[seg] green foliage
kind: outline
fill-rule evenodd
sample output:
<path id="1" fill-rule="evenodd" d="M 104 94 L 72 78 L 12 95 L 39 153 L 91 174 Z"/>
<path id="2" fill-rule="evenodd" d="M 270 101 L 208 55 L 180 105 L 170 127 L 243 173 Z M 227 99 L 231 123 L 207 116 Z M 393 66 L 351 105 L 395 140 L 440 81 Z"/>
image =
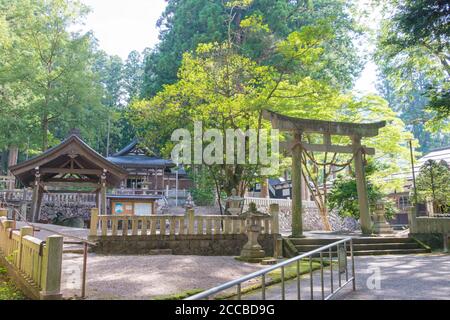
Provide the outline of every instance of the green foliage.
<path id="1" fill-rule="evenodd" d="M 16 145 L 30 157 L 64 139 L 72 128 L 80 128 L 83 139 L 98 151 L 106 155 L 108 147 L 110 152 L 121 148 L 134 138 L 134 131 L 124 116 L 125 106 L 139 95 L 143 74 L 143 57 L 140 53 L 133 51 L 124 63 L 118 56 L 110 56 L 98 50 L 96 41 L 92 34 L 79 32 L 77 28 L 81 25 L 88 12 L 87 7 L 75 0 L 68 1 L 58 0 L 0 0 L 0 111 L 2 115 L 0 119 L 0 149 L 6 149 Z"/>
<path id="2" fill-rule="evenodd" d="M 40 149 L 46 149 L 53 141 L 53 137 L 63 138 L 72 127 L 79 127 L 87 138 L 95 136 L 98 125 L 98 119 L 102 118 L 103 111 L 100 99 L 101 95 L 101 88 L 91 67 L 93 56 L 93 39 L 90 33 L 68 32 L 69 28 L 79 23 L 87 13 L 86 7 L 75 1 L 70 2 L 59 0 L 45 1 L 15 0 L 15 1 L 0 1 L 0 11 L 8 23 L 12 44 L 6 48 L 4 59 L 0 65 L 0 85 L 9 88 L 9 102 L 5 107 L 10 115 L 9 120 L 17 126 L 9 134 L 16 137 L 22 142 L 27 141 L 24 136 L 32 138 L 30 144 L 36 143 L 33 137 L 38 136 L 40 140 Z M 12 139 L 7 139 L 6 143 L 17 143 Z"/>
<path id="3" fill-rule="evenodd" d="M 201 121 L 204 129 L 216 128 L 225 137 L 227 129 L 241 129 L 245 132 L 248 128 L 257 129 L 269 125 L 261 121 L 261 111 L 271 105 L 272 100 L 296 97 L 299 88 L 309 87 L 312 92 L 321 91 L 327 84 L 296 73 L 300 65 L 312 71 L 322 67 L 319 61 L 323 50 L 320 46 L 331 34 L 330 28 L 322 24 L 315 27 L 309 26 L 295 32 L 276 44 L 274 56 L 278 56 L 281 65 L 286 67 L 281 71 L 269 66 L 262 65 L 238 53 L 238 46 L 231 42 L 221 43 L 211 43 L 199 45 L 195 53 L 185 53 L 182 65 L 178 73 L 179 81 L 166 87 L 150 100 L 136 101 L 130 106 L 129 119 L 146 145 L 155 147 L 168 157 L 173 145 L 169 140 L 174 129 L 185 128 L 192 131 L 194 121 Z M 234 188 L 242 194 L 248 184 L 252 182 L 258 169 L 255 165 L 224 165 L 208 166 L 216 185 L 229 196 Z M 258 19 L 252 22 L 258 23 Z"/>
<path id="4" fill-rule="evenodd" d="M 450 187 L 449 183 L 450 179 L 450 170 L 448 164 L 443 161 L 439 163 L 433 160 L 427 160 L 421 168 L 418 176 L 416 180 L 417 196 L 418 203 L 424 203 L 428 201 L 432 201 L 434 207 L 434 211 L 438 213 L 448 213 L 450 206 Z"/>
<path id="5" fill-rule="evenodd" d="M 361 31 L 351 14 L 353 2 L 347 1 L 323 0 L 303 0 L 299 1 L 275 0 L 232 1 L 186 0 L 182 1 L 170 0 L 159 22 L 161 43 L 147 56 L 144 80 L 143 97 L 151 97 L 161 90 L 164 84 L 174 84 L 177 80 L 177 71 L 181 64 L 184 52 L 193 52 L 200 43 L 223 42 L 230 38 L 239 45 L 239 54 L 265 65 L 277 66 L 279 60 L 272 55 L 274 43 L 305 27 L 317 25 L 318 21 L 327 21 L 331 23 L 336 37 L 328 39 L 324 45 L 326 53 L 320 57 L 324 71 L 309 75 L 331 82 L 335 86 L 349 89 L 362 69 L 361 58 L 356 51 L 354 41 Z"/>
<path id="6" fill-rule="evenodd" d="M 338 175 L 333 184 L 328 196 L 328 206 L 329 210 L 336 210 L 340 216 L 349 216 L 359 220 L 360 215 L 358 196 L 355 176 L 353 174 L 349 176 Z M 385 202 L 386 216 L 389 219 L 393 217 L 397 211 L 394 203 L 390 200 L 385 199 L 385 195 L 377 186 L 370 182 L 370 177 L 373 174 L 378 170 L 381 170 L 380 166 L 372 162 L 364 168 L 366 169 L 366 174 L 369 178 L 367 186 L 369 205 L 373 211 L 378 200 L 382 200 Z"/>
<path id="7" fill-rule="evenodd" d="M 23 300 L 27 298 L 16 288 L 16 287 L 7 276 L 7 272 L 5 267 L 0 266 L 0 300 Z"/>
<path id="8" fill-rule="evenodd" d="M 384 9 L 386 13 L 378 37 L 376 60 L 385 79 L 384 84 L 389 86 L 391 90 L 390 94 L 399 97 L 393 107 L 402 108 L 406 118 L 411 116 L 411 120 L 406 122 L 413 127 L 416 137 L 420 137 L 421 143 L 427 144 L 427 138 L 419 132 L 425 129 L 435 132 L 437 137 L 441 137 L 443 132 L 449 132 L 450 122 L 448 115 L 450 106 L 445 94 L 449 89 L 450 66 L 448 60 L 450 55 L 448 18 L 450 9 L 447 3 L 441 1 L 415 0 L 393 0 L 387 2 Z M 443 145 L 450 140 L 447 134 L 444 138 Z M 426 123 L 425 128 L 422 123 Z"/>
<path id="9" fill-rule="evenodd" d="M 209 206 L 214 205 L 215 200 L 215 196 L 214 181 L 210 175 L 208 171 L 207 171 L 202 167 L 195 167 L 191 170 L 190 177 L 194 183 L 194 187 L 190 191 L 193 198 L 194 203 L 199 206 Z"/>
<path id="10" fill-rule="evenodd" d="M 379 157 L 389 164 L 385 170 L 373 178 L 375 184 L 381 184 L 382 178 L 401 168 L 401 161 L 408 156 L 407 148 L 401 143 L 412 136 L 404 130 L 404 124 L 389 107 L 384 99 L 374 96 L 356 98 L 348 94 L 341 94 L 342 85 L 336 85 L 332 78 L 325 76 L 329 70 L 329 65 L 324 63 L 324 59 L 332 51 L 328 45 L 336 36 L 333 19 L 318 19 L 315 25 L 307 24 L 281 38 L 269 29 L 265 16 L 256 15 L 239 20 L 244 31 L 237 29 L 230 32 L 229 40 L 224 43 L 211 42 L 199 45 L 194 53 L 185 52 L 178 74 L 178 81 L 165 87 L 151 99 L 133 102 L 130 109 L 129 119 L 146 145 L 155 147 L 168 157 L 173 145 L 169 140 L 174 129 L 185 128 L 192 131 L 193 121 L 202 121 L 203 129 L 216 128 L 224 135 L 226 129 L 264 128 L 269 125 L 260 118 L 262 109 L 270 109 L 291 116 L 335 121 L 356 122 L 385 120 L 391 124 L 381 130 L 380 135 L 363 142 L 377 149 Z M 207 166 L 217 186 L 229 196 L 233 188 L 242 191 L 259 176 L 259 168 L 240 165 Z M 251 58 L 241 50 L 252 32 L 265 39 L 271 39 L 272 46 L 262 61 L 256 54 Z M 317 170 L 306 163 L 312 169 L 305 174 L 316 183 L 318 189 L 325 176 L 320 177 Z M 319 154 L 317 159 L 323 162 L 327 156 L 343 163 L 346 158 L 336 155 Z M 332 142 L 340 144 L 349 142 L 347 138 L 334 137 Z M 401 185 L 400 181 L 396 180 L 388 186 Z M 306 138 L 311 141 L 318 139 L 312 135 Z M 326 208 L 324 199 L 319 203 Z M 236 38 L 236 33 L 243 36 Z"/>

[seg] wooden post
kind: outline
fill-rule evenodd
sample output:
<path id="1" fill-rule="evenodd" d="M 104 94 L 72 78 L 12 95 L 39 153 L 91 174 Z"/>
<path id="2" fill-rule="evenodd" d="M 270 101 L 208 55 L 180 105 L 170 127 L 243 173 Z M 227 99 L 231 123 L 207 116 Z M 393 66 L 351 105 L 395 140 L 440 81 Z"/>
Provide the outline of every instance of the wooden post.
<path id="1" fill-rule="evenodd" d="M 194 209 L 190 209 L 188 210 L 187 211 L 188 226 L 188 234 L 193 235 L 194 233 L 195 223 L 195 214 Z"/>
<path id="2" fill-rule="evenodd" d="M 97 232 L 98 216 L 98 208 L 92 208 L 91 211 L 90 230 L 89 236 L 97 236 Z"/>
<path id="3" fill-rule="evenodd" d="M 302 152 L 300 142 L 301 144 L 301 132 L 296 132 L 294 135 L 294 146 L 292 150 L 292 237 L 303 237 L 302 207 L 302 189 L 301 158 Z"/>
<path id="4" fill-rule="evenodd" d="M 277 259 L 282 256 L 282 237 L 280 236 L 279 223 L 279 205 L 277 204 L 271 204 L 269 208 L 270 212 L 272 216 L 272 226 L 271 231 L 273 238 L 274 243 L 273 244 L 273 256 L 276 260 Z M 268 229 L 264 232 L 268 233 Z"/>
<path id="5" fill-rule="evenodd" d="M 353 142 L 354 154 L 354 163 L 356 179 L 358 198 L 360 213 L 360 221 L 362 232 L 363 234 L 368 235 L 372 233 L 371 221 L 370 217 L 369 208 L 368 196 L 367 191 L 367 186 L 364 169 L 362 149 L 361 148 L 361 138 L 357 136 L 352 137 Z"/>
<path id="6" fill-rule="evenodd" d="M 416 233 L 417 227 L 416 212 L 415 207 L 409 207 L 408 210 L 408 217 L 409 229 L 410 234 L 412 234 Z"/>
<path id="7" fill-rule="evenodd" d="M 280 234 L 279 225 L 279 205 L 277 204 L 270 204 L 269 210 L 272 217 L 272 228 L 271 233 L 274 234 Z M 268 230 L 265 230 L 266 233 L 268 233 Z"/>
<path id="8" fill-rule="evenodd" d="M 449 252 L 448 243 L 449 238 L 450 234 L 444 232 L 443 237 L 443 251 L 444 253 L 448 253 Z"/>
<path id="9" fill-rule="evenodd" d="M 31 217 L 33 222 L 37 222 L 38 216 L 38 212 L 39 208 L 38 207 L 39 197 L 40 181 L 40 177 L 39 168 L 37 168 L 35 175 L 35 180 L 33 185 L 32 194 L 32 198 L 31 213 L 32 217 Z"/>
<path id="10" fill-rule="evenodd" d="M 18 252 L 18 267 L 20 271 L 21 269 L 22 265 L 23 247 L 23 243 L 22 245 L 23 239 L 23 237 L 28 236 L 33 236 L 33 231 L 34 233 L 33 227 L 25 226 L 20 229 L 20 236 Z"/>
<path id="11" fill-rule="evenodd" d="M 46 242 L 46 246 L 44 250 L 44 253 L 42 265 L 42 275 L 41 273 L 42 281 L 42 291 L 40 292 L 40 296 L 41 300 L 58 300 L 62 298 L 61 289 L 61 278 L 62 264 L 63 242 L 63 237 L 58 235 L 57 235 L 47 237 Z"/>

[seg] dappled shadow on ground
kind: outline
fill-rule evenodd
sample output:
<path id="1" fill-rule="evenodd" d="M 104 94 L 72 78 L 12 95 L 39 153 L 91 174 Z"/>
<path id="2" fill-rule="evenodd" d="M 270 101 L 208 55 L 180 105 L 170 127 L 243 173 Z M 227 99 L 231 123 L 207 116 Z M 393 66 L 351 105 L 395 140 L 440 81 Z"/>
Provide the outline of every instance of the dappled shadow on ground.
<path id="1" fill-rule="evenodd" d="M 356 275 L 356 291 L 352 291 L 351 283 L 343 289 L 332 299 L 378 300 L 391 299 L 397 300 L 444 299 L 450 299 L 450 255 L 388 255 L 382 256 L 355 257 Z M 313 277 L 313 298 L 317 300 L 322 299 L 322 294 L 320 278 L 320 271 L 315 271 Z M 308 275 L 302 277 L 301 284 L 301 299 L 307 300 L 311 299 L 310 279 Z M 297 299 L 297 280 L 291 280 L 286 283 L 286 299 L 291 300 Z M 266 299 L 281 299 L 281 285 L 275 285 L 268 288 L 266 294 Z M 324 297 L 331 293 L 331 284 L 330 269 L 325 269 L 324 274 Z M 244 295 L 242 299 L 256 300 L 261 298 L 261 289 L 250 294 Z M 338 286 L 338 276 L 335 268 L 333 279 L 334 291 Z M 342 274 L 342 283 L 345 283 L 345 274 Z M 349 278 L 351 275 L 351 270 L 349 270 Z"/>
<path id="2" fill-rule="evenodd" d="M 237 261 L 232 257 L 182 256 L 171 255 L 167 256 L 108 256 L 89 254 L 87 273 L 87 299 L 148 299 L 158 296 L 178 293 L 190 289 L 207 289 L 252 272 L 264 267 L 258 264 L 250 264 Z M 72 272 L 74 268 L 81 270 L 82 260 L 82 255 L 67 254 L 64 258 L 64 275 L 63 279 L 64 295 L 67 297 L 80 294 L 80 285 L 76 286 Z"/>

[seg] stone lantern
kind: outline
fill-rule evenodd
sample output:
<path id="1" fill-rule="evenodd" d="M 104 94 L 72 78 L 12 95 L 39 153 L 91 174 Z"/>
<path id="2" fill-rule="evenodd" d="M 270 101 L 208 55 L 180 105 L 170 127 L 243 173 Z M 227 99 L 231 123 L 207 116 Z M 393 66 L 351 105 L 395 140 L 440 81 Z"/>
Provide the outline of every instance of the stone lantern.
<path id="1" fill-rule="evenodd" d="M 186 211 L 187 211 L 194 208 L 195 205 L 192 197 L 190 193 L 188 193 L 188 195 L 186 199 L 184 207 L 185 207 Z"/>
<path id="2" fill-rule="evenodd" d="M 385 213 L 385 205 L 383 201 L 378 201 L 376 204 L 375 210 L 374 221 L 373 229 L 373 233 L 378 234 L 391 234 L 394 232 L 392 228 L 386 220 Z"/>
<path id="3" fill-rule="evenodd" d="M 237 196 L 237 192 L 236 189 L 232 189 L 232 195 L 226 199 L 227 209 L 226 213 L 232 215 L 240 215 L 242 212 L 244 203 L 244 199 L 243 197 Z"/>
<path id="4" fill-rule="evenodd" d="M 263 229 L 261 225 L 261 219 L 267 215 L 257 211 L 255 203 L 250 203 L 248 211 L 243 214 L 246 219 L 246 232 L 248 240 L 241 251 L 239 259 L 250 262 L 258 262 L 262 261 L 266 257 L 265 252 L 262 247 L 258 242 L 258 237 Z"/>

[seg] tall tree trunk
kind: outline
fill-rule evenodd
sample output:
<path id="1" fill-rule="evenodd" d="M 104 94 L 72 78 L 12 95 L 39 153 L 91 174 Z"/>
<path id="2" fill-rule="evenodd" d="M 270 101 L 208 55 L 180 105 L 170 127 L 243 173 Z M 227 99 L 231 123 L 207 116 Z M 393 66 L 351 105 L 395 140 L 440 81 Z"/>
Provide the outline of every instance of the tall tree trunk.
<path id="1" fill-rule="evenodd" d="M 8 162 L 8 175 L 13 177 L 11 181 L 9 182 L 8 189 L 15 189 L 15 178 L 14 178 L 9 170 L 9 168 L 17 164 L 18 160 L 18 153 L 19 151 L 18 146 L 14 145 L 13 145 L 9 147 Z"/>
<path id="2" fill-rule="evenodd" d="M 47 150 L 48 148 L 48 133 L 49 123 L 47 114 L 44 114 L 42 117 L 41 121 L 41 125 L 42 143 L 42 150 L 43 152 Z"/>
<path id="3" fill-rule="evenodd" d="M 265 178 L 262 178 L 261 186 L 261 190 L 260 197 L 263 198 L 270 198 L 269 191 L 269 183 L 268 178 L 264 177 Z"/>

